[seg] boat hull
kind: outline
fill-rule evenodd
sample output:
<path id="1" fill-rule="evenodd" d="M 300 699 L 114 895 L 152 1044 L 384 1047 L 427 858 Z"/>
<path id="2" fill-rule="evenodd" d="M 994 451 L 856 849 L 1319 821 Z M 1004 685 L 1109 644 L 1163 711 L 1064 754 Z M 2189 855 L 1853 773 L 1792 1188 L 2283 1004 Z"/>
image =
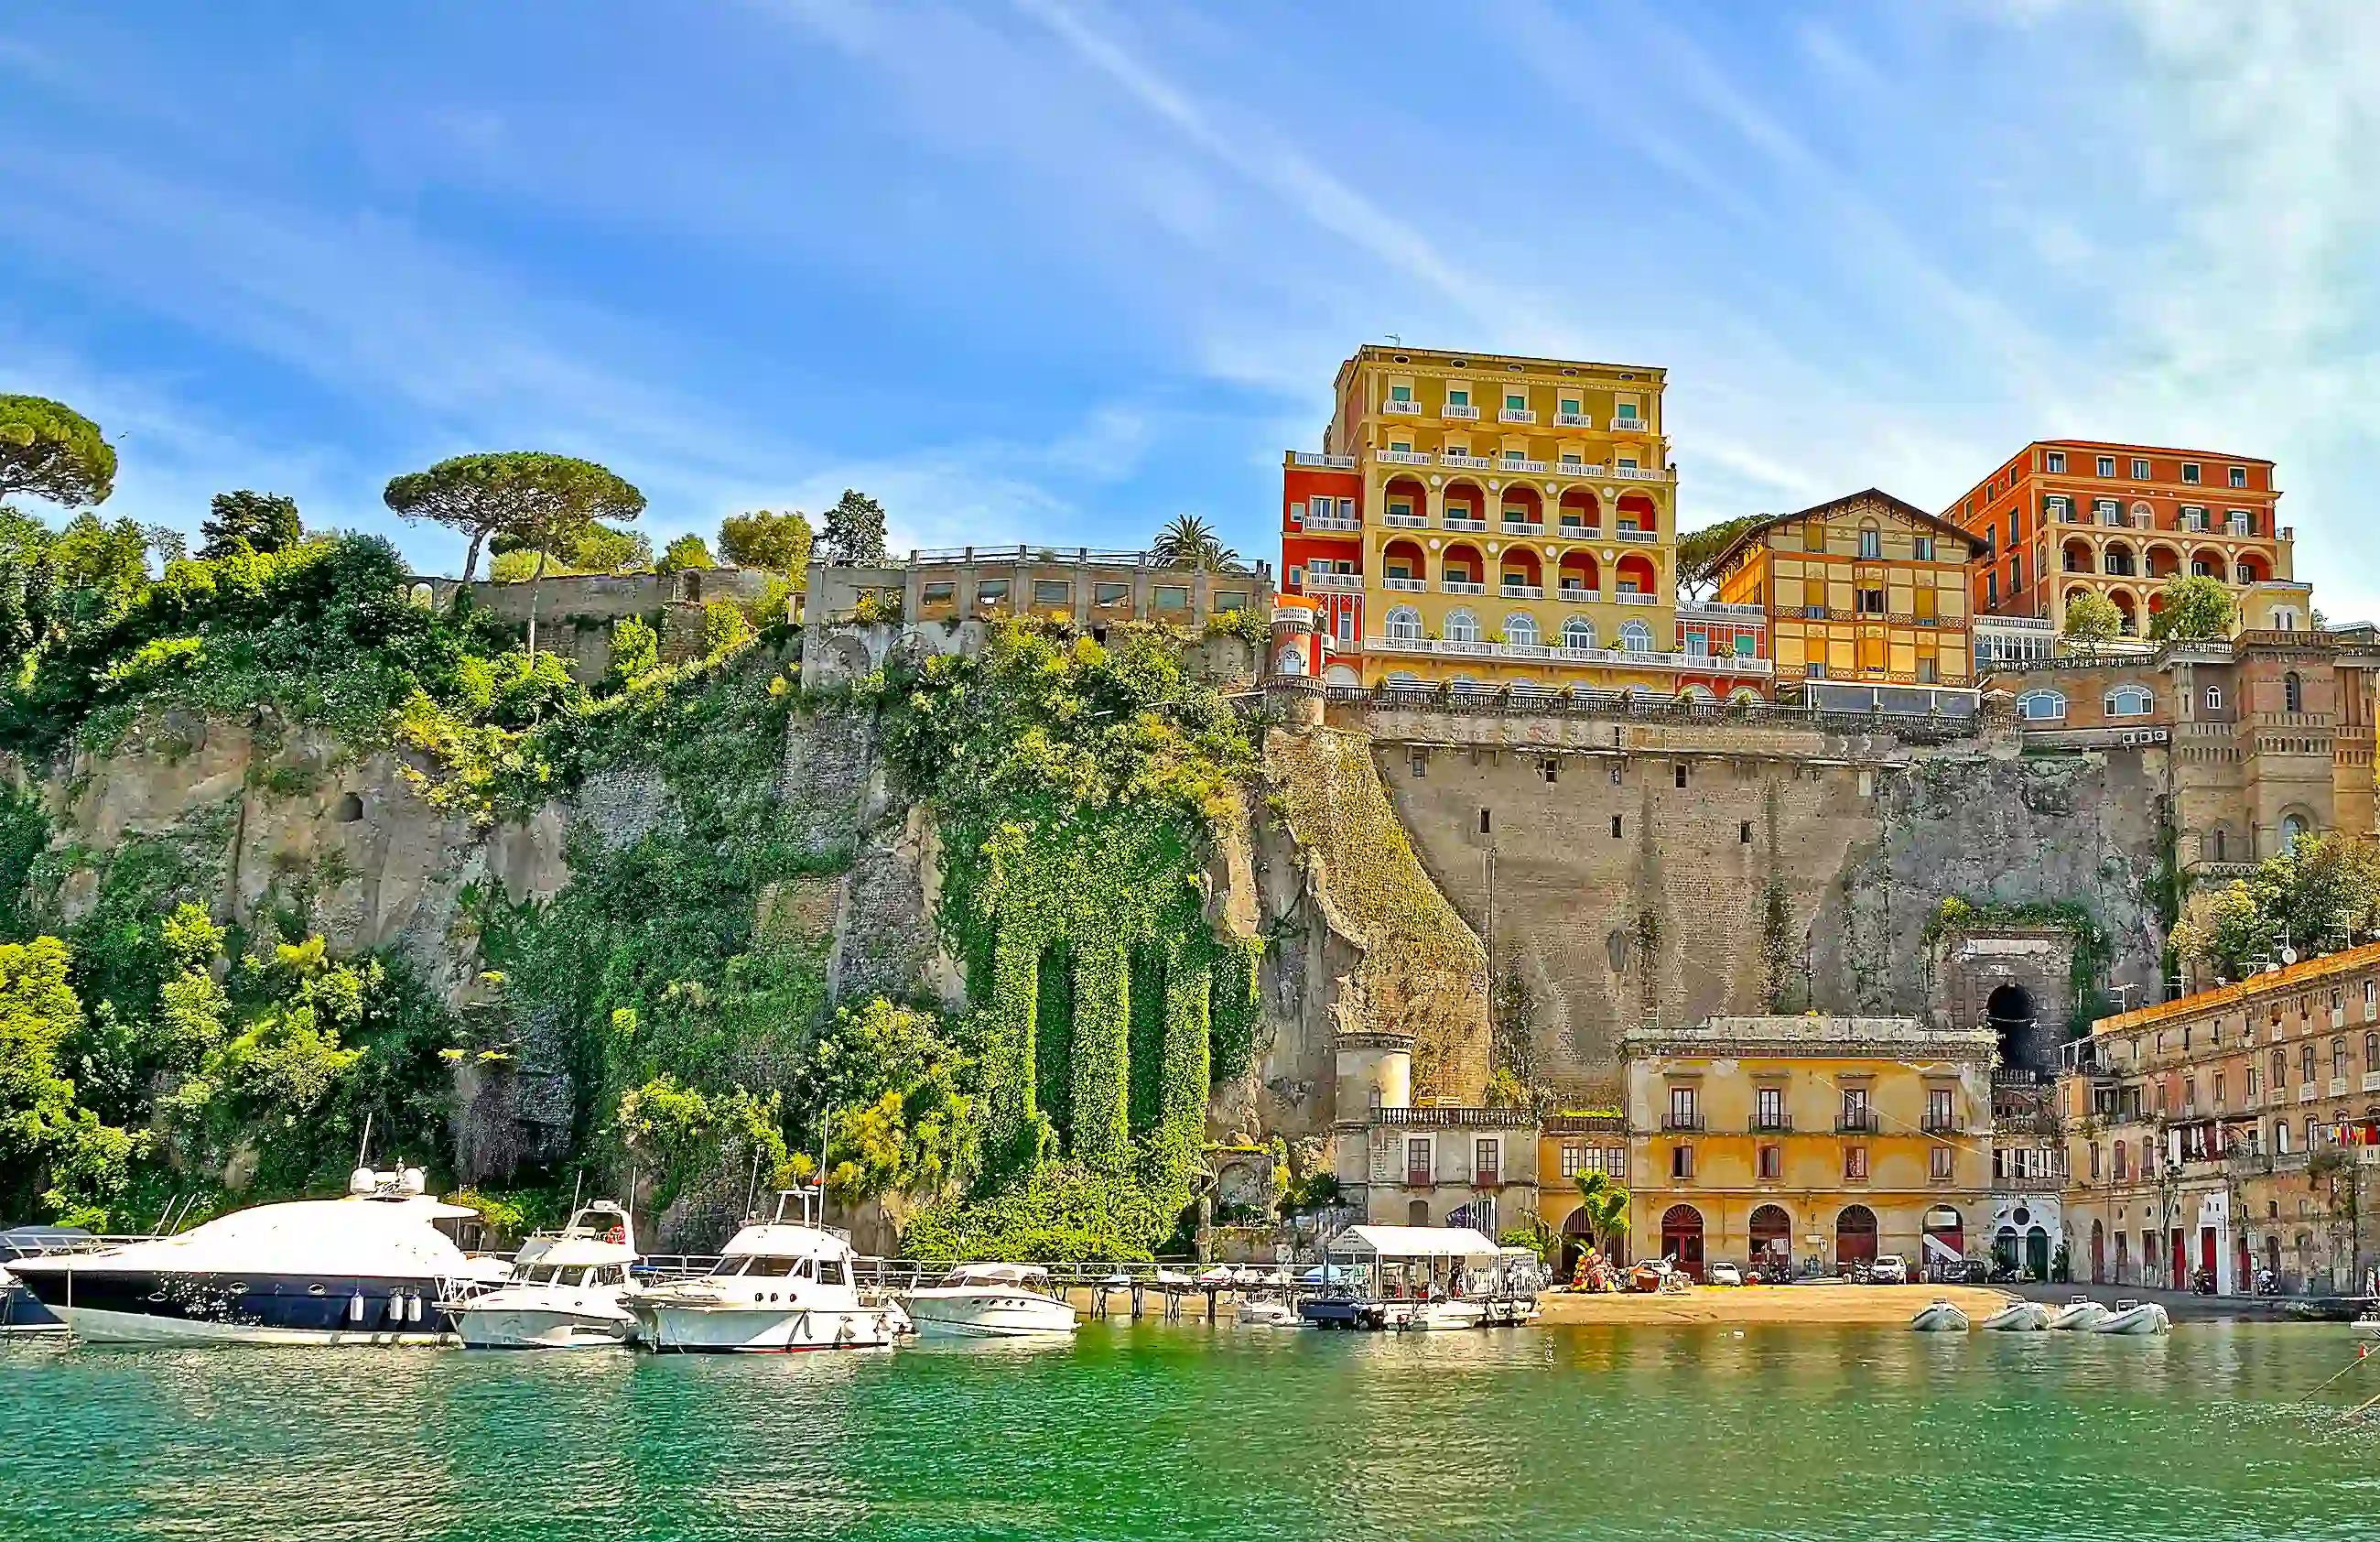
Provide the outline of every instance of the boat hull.
<path id="1" fill-rule="evenodd" d="M 576 1310 L 562 1306 L 470 1306 L 455 1313 L 456 1333 L 465 1348 L 558 1350 L 625 1347 L 635 1341 L 638 1326 L 633 1316 L 616 1308 L 616 1316 L 591 1309 Z"/>
<path id="2" fill-rule="evenodd" d="M 1912 1318 L 1910 1326 L 1912 1331 L 1928 1332 L 1966 1332 L 1971 1326 L 1969 1318 L 1960 1308 L 1948 1303 L 1937 1303 L 1923 1309 Z"/>
<path id="3" fill-rule="evenodd" d="M 1025 1296 L 989 1298 L 920 1291 L 907 1294 L 903 1300 L 917 1334 L 922 1337 L 954 1338 L 1050 1337 L 1076 1332 L 1079 1319 L 1071 1305 L 1053 1299 Z"/>
<path id="4" fill-rule="evenodd" d="M 643 1345 L 658 1352 L 775 1353 L 841 1350 L 892 1348 L 908 1325 L 898 1308 L 874 1307 L 788 1309 L 781 1306 L 704 1306 L 638 1304 L 633 1308 Z"/>
<path id="5" fill-rule="evenodd" d="M 2094 1328 L 2094 1332 L 2114 1336 L 2151 1336 L 2164 1334 L 2169 1330 L 2169 1319 L 2162 1308 L 2151 1303 L 2144 1304 L 2112 1314 Z"/>
<path id="6" fill-rule="evenodd" d="M 1984 1320 L 1979 1326 L 1985 1330 L 1998 1332 L 2036 1332 L 2048 1330 L 2051 1316 L 2045 1305 L 2028 1301 L 2018 1301 L 2010 1303 Z"/>
<path id="7" fill-rule="evenodd" d="M 78 1337 L 95 1341 L 130 1343 L 398 1344 L 451 1342 L 453 1324 L 443 1302 L 444 1283 L 431 1279 L 329 1279 L 297 1276 L 158 1273 L 94 1268 L 18 1267 L 26 1287 Z"/>
<path id="8" fill-rule="evenodd" d="M 2056 1331 L 2091 1331 L 2110 1314 L 2104 1304 L 2092 1301 L 2067 1306 L 2052 1317 L 2049 1327 Z"/>

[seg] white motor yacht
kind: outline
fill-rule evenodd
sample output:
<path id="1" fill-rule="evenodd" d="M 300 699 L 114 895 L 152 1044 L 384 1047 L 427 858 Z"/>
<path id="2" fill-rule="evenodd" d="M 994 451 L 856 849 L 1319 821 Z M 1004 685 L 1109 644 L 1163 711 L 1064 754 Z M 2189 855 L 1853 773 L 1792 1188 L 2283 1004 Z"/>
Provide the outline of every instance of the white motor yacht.
<path id="1" fill-rule="evenodd" d="M 1984 1319 L 1978 1326 L 1985 1330 L 2003 1332 L 2045 1332 L 2051 1325 L 2051 1313 L 2044 1303 L 2021 1299 L 2012 1301 Z"/>
<path id="2" fill-rule="evenodd" d="M 619 1205 L 601 1201 L 577 1209 L 560 1231 L 533 1236 L 523 1244 L 507 1279 L 496 1289 L 449 1306 L 465 1347 L 497 1349 L 549 1349 L 616 1346 L 633 1341 L 638 1324 L 621 1300 L 631 1285 L 630 1269 L 638 1258 L 631 1218 Z"/>
<path id="3" fill-rule="evenodd" d="M 1296 1328 L 1304 1326 L 1303 1318 L 1293 1303 L 1282 1299 L 1262 1298 L 1243 1298 L 1234 1304 L 1232 1320 L 1235 1326 L 1246 1328 Z"/>
<path id="4" fill-rule="evenodd" d="M 1925 1332 L 1966 1332 L 1971 1326 L 1969 1317 L 1961 1309 L 1946 1298 L 1937 1298 L 1914 1315 L 1910 1324 L 1911 1330 Z"/>
<path id="5" fill-rule="evenodd" d="M 1056 1292 L 1047 1268 L 1031 1265 L 980 1263 L 958 1266 L 936 1284 L 905 1291 L 902 1301 L 920 1336 L 999 1337 L 1071 1334 L 1079 1323 L 1075 1310 Z"/>
<path id="6" fill-rule="evenodd" d="M 622 1300 L 638 1319 L 640 1342 L 659 1352 L 766 1352 L 889 1347 L 915 1329 L 901 1303 L 856 1283 L 856 1256 L 844 1233 L 816 1225 L 817 1189 L 781 1192 L 772 1220 L 747 1224 L 732 1239 L 710 1272 L 692 1279 L 631 1289 Z M 797 1204 L 798 1215 L 787 1218 L 789 1205 Z"/>
<path id="7" fill-rule="evenodd" d="M 2135 1336 L 2161 1335 L 2170 1331 L 2170 1317 L 2162 1304 L 2153 1302 L 2137 1302 L 2126 1300 L 2118 1302 L 2108 1316 L 2094 1327 L 2093 1331 L 2103 1334 Z"/>
<path id="8" fill-rule="evenodd" d="M 447 1303 L 485 1280 L 486 1271 L 433 1223 L 474 1218 L 477 1212 L 426 1197 L 424 1174 L 417 1168 L 382 1172 L 358 1168 L 345 1199 L 270 1204 L 235 1212 L 180 1233 L 105 1249 L 19 1258 L 9 1265 L 21 1282 L 79 1339 L 119 1342 L 241 1342 L 291 1345 L 396 1344 L 450 1342 Z"/>
<path id="9" fill-rule="evenodd" d="M 2087 1297 L 2074 1296 L 2052 1316 L 2048 1325 L 2053 1330 L 2070 1331 L 2091 1331 L 2110 1315 L 2107 1306 Z"/>

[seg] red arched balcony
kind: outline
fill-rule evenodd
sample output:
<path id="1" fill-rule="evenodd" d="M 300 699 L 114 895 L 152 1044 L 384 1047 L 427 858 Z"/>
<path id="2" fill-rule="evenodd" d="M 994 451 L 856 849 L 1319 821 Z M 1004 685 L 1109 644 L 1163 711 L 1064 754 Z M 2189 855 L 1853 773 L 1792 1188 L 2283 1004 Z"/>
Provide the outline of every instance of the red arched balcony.
<path id="1" fill-rule="evenodd" d="M 1480 593 L 1485 581 L 1486 566 L 1478 549 L 1468 542 L 1456 542 L 1449 545 L 1441 562 L 1443 587 L 1450 593 Z"/>
<path id="2" fill-rule="evenodd" d="M 1424 586 L 1428 576 L 1425 556 L 1419 543 L 1402 538 L 1390 541 L 1382 553 L 1382 575 L 1390 588 L 1406 588 L 1415 593 Z"/>
<path id="3" fill-rule="evenodd" d="M 1536 489 L 1524 483 L 1516 483 L 1506 486 L 1501 492 L 1500 520 L 1504 534 L 1542 535 L 1544 527 L 1543 501 Z"/>
<path id="4" fill-rule="evenodd" d="M 1488 503 L 1486 496 L 1478 484 L 1468 480 L 1457 479 L 1446 487 L 1443 501 L 1443 515 L 1446 528 L 1460 530 L 1485 530 Z"/>
<path id="5" fill-rule="evenodd" d="M 1417 478 L 1401 476 L 1391 480 L 1385 487 L 1382 499 L 1384 522 L 1402 528 L 1419 528 L 1426 523 L 1429 506 L 1427 491 Z"/>
<path id="6" fill-rule="evenodd" d="M 1531 548 L 1517 545 L 1506 549 L 1501 555 L 1500 565 L 1500 589 L 1504 595 L 1521 598 L 1542 597 L 1543 568 L 1537 553 Z"/>
<path id="7" fill-rule="evenodd" d="M 1561 533 L 1573 536 L 1589 536 L 1599 534 L 1603 521 L 1600 503 L 1592 489 L 1573 486 L 1560 494 L 1558 508 L 1558 523 Z"/>
<path id="8" fill-rule="evenodd" d="M 2140 630 L 2136 603 L 2131 592 L 2119 589 L 2110 592 L 2108 596 L 2120 615 L 2122 635 L 2138 636 Z"/>
<path id="9" fill-rule="evenodd" d="M 2252 554 L 2243 554 L 2238 561 L 2236 570 L 2236 581 L 2243 585 L 2265 581 L 2271 576 L 2269 568 L 2261 557 Z"/>
<path id="10" fill-rule="evenodd" d="M 1642 532 L 1658 533 L 1658 518 L 1653 500 L 1646 495 L 1640 493 L 1628 493 L 1619 497 L 1616 513 L 1618 528 L 1622 531 L 1633 529 Z"/>
<path id="11" fill-rule="evenodd" d="M 2191 553 L 2190 569 L 2191 575 L 2211 577 L 2220 580 L 2228 580 L 2228 565 L 2219 549 L 2203 546 Z"/>
<path id="12" fill-rule="evenodd" d="M 2153 618 L 2161 613 L 2165 607 L 2165 597 L 2161 589 L 2150 593 L 2147 598 L 2146 608 L 2149 617 Z"/>
<path id="13" fill-rule="evenodd" d="M 2144 572 L 2147 577 L 2161 581 L 2178 576 L 2181 569 L 2181 557 L 2178 550 L 2168 545 L 2159 545 L 2149 547 L 2144 555 Z"/>
<path id="14" fill-rule="evenodd" d="M 2086 541 L 2074 540 L 2067 542 L 2062 549 L 2063 570 L 2071 573 L 2084 573 L 2095 571 L 2096 565 L 2091 545 Z"/>
<path id="15" fill-rule="evenodd" d="M 1596 597 L 1601 589 L 1600 570 L 1593 555 L 1586 550 L 1572 550 L 1560 557 L 1558 572 L 1559 590 L 1561 595 L 1582 599 Z"/>
<path id="16" fill-rule="evenodd" d="M 1633 593 L 1650 595 L 1658 593 L 1658 569 L 1650 558 L 1641 554 L 1631 553 L 1622 556 L 1617 563 L 1616 573 L 1619 593 L 1624 594 Z"/>

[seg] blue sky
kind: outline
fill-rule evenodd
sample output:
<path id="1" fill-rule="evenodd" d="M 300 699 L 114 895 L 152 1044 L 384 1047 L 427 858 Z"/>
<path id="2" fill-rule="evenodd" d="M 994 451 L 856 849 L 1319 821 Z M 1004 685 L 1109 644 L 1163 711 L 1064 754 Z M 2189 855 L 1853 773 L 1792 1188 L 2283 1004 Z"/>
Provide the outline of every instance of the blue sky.
<path id="1" fill-rule="evenodd" d="M 599 458 L 646 489 L 657 539 L 751 507 L 820 508 L 850 484 L 885 500 L 898 545 L 1014 540 L 1132 545 L 1177 511 L 1205 515 L 1245 553 L 1275 551 L 1280 451 L 1318 441 L 1336 362 L 1365 339 L 1662 364 L 1687 525 L 1877 485 L 1937 507 L 2033 436 L 2101 435 L 2274 457 L 2299 563 L 2332 618 L 2380 616 L 2380 540 L 2368 483 L 2380 440 L 2380 4 L 1880 0 L 1880 4 L 1387 3 L 1322 6 L 1033 0 L 977 4 L 92 4 L 17 0 L 0 13 L 0 387 L 65 398 L 104 423 L 125 460 L 113 511 L 194 529 L 212 491 L 248 485 L 294 494 L 313 522 L 390 531 L 419 564 L 452 568 L 460 544 L 395 524 L 377 498 L 388 476 L 467 449 L 536 447 Z"/>

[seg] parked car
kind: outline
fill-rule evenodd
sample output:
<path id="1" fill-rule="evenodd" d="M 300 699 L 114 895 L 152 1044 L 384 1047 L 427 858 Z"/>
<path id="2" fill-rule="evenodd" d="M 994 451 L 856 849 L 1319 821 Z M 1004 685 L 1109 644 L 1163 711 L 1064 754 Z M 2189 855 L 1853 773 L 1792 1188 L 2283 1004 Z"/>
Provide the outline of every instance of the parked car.
<path id="1" fill-rule="evenodd" d="M 1710 1265 L 1706 1270 L 1706 1283 L 1715 1286 L 1742 1286 L 1744 1282 L 1743 1275 L 1737 1266 L 1729 1262 L 1718 1262 Z"/>
<path id="2" fill-rule="evenodd" d="M 1867 1265 L 1861 1277 L 1864 1282 L 1873 1284 L 1907 1284 L 1910 1277 L 1906 1260 L 1900 1255 L 1886 1254 L 1877 1256 Z"/>

